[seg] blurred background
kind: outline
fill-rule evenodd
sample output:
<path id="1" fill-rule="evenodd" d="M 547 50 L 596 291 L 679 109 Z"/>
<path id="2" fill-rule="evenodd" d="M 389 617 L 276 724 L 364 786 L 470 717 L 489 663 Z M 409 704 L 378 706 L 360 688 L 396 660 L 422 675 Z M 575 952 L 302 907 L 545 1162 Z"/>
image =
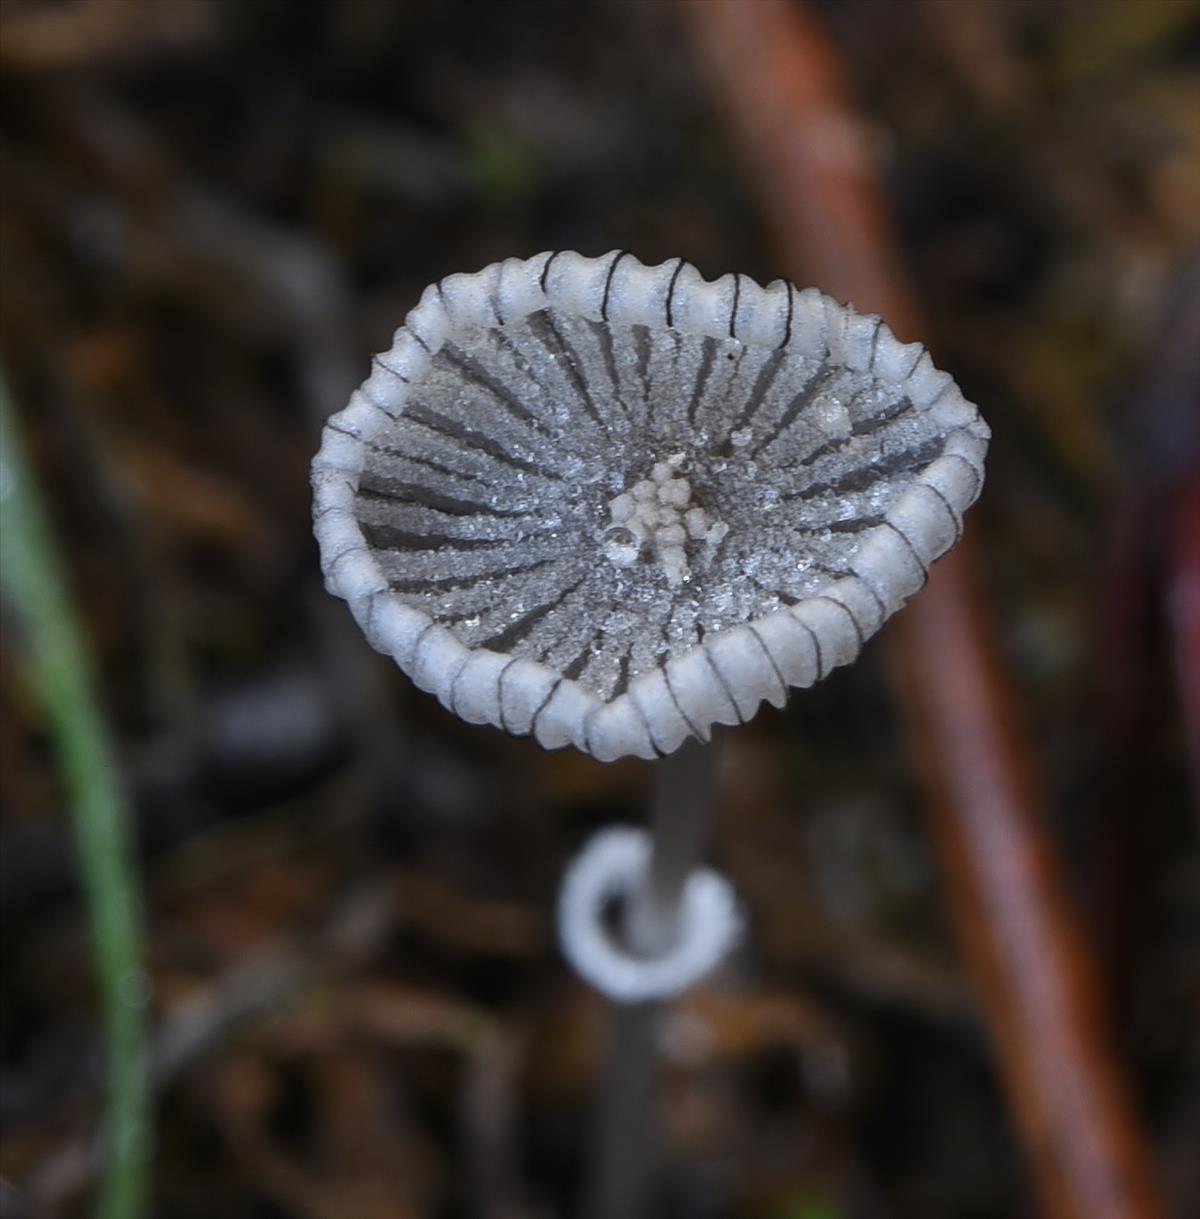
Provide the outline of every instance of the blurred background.
<path id="1" fill-rule="evenodd" d="M 4 0 L 0 10 L 0 356 L 21 433 L 40 479 L 129 799 L 141 889 L 156 1118 L 152 1215 L 166 1219 L 516 1219 L 568 1214 L 582 1179 L 607 1014 L 557 955 L 551 914 L 562 866 L 596 826 L 643 817 L 649 770 L 635 760 L 608 766 L 458 723 L 365 645 L 344 606 L 323 593 L 310 529 L 307 472 L 324 416 L 338 409 L 429 281 L 511 255 L 628 248 L 648 263 L 683 254 L 706 274 L 800 275 L 780 254 L 678 3 L 655 0 L 447 3 L 389 0 Z M 1200 5 L 1189 0 L 831 0 L 810 5 L 840 60 L 929 333 L 920 334 L 994 428 L 988 487 L 968 523 L 1001 657 L 1045 794 L 1046 824 L 1099 967 L 1117 1055 L 1173 1215 L 1200 1215 L 1200 854 L 1197 656 L 1200 405 Z M 1004 1219 L 1041 1214 L 955 931 L 902 715 L 878 639 L 857 663 L 725 739 L 715 853 L 751 912 L 750 942 L 725 975 L 672 1009 L 664 1037 L 664 1164 L 657 1213 L 677 1219 Z M 91 1214 L 105 1058 L 93 961 L 64 788 L 19 622 L 7 615 L 0 661 L 2 1004 L 0 1011 L 0 1215 Z"/>

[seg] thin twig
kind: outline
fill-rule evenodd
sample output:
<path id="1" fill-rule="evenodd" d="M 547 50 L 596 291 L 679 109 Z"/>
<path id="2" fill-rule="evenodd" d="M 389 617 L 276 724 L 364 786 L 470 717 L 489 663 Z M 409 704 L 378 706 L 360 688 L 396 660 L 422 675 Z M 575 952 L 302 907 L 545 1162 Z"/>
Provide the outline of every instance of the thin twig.
<path id="1" fill-rule="evenodd" d="M 1186 732 L 1186 740 L 1196 807 L 1200 811 L 1200 467 L 1197 467 L 1179 490 L 1172 525 L 1169 582 L 1167 592 L 1167 610 L 1169 626 L 1173 637 L 1173 655 Z"/>
<path id="2" fill-rule="evenodd" d="M 933 824 L 962 940 L 997 1045 L 1009 1095 L 1043 1203 L 1054 1219 L 1144 1219 L 1161 1214 L 1146 1147 L 1131 1108 L 1102 1016 L 1095 968 L 1065 893 L 1055 853 L 1043 830 L 1042 801 L 1014 715 L 1014 699 L 995 657 L 994 632 L 975 587 L 970 541 L 942 563 L 890 632 L 891 657 L 934 811 Z M 863 123 L 849 103 L 838 57 L 823 31 L 802 7 L 779 0 L 683 2 L 680 8 L 757 182 L 781 257 L 793 275 L 884 316 L 903 339 L 916 337 L 924 328 L 899 269 Z"/>

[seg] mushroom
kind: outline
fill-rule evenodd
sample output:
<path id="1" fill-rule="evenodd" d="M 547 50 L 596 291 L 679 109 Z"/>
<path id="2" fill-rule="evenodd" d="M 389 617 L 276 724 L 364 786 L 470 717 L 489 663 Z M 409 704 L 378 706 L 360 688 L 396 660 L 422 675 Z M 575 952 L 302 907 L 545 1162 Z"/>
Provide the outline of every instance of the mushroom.
<path id="1" fill-rule="evenodd" d="M 949 376 L 935 368 L 922 345 L 900 343 L 882 321 L 780 280 L 764 288 L 742 274 L 707 282 L 682 258 L 649 267 L 623 251 L 595 259 L 559 251 L 499 263 L 431 285 L 345 409 L 329 419 L 313 468 L 315 527 L 328 589 L 346 600 L 370 642 L 462 719 L 533 736 L 548 749 L 572 744 L 601 760 L 669 755 L 690 737 L 708 740 L 713 724 L 738 724 L 846 663 L 924 581 L 930 564 L 952 546 L 979 491 L 989 430 Z"/>
<path id="2" fill-rule="evenodd" d="M 721 960 L 738 937 L 741 919 L 730 885 L 700 863 L 712 809 L 711 750 L 703 748 L 716 724 L 739 724 L 854 659 L 870 636 L 925 582 L 930 564 L 953 546 L 982 483 L 989 428 L 920 344 L 901 344 L 881 320 L 780 280 L 763 287 L 742 274 L 707 282 L 682 258 L 651 267 L 620 250 L 593 260 L 572 252 L 545 253 L 447 277 L 427 289 L 346 409 L 329 419 L 313 469 L 315 528 L 328 589 L 346 600 L 369 641 L 460 718 L 533 737 L 547 749 L 572 744 L 599 759 L 661 758 L 652 831 L 604 830 L 567 870 L 559 901 L 560 939 L 577 971 L 625 1008 L 607 1113 L 597 1214 L 631 1214 L 645 1164 L 646 1079 L 657 1003 L 684 990 Z M 623 909 L 617 933 L 606 915 L 615 900 Z"/>

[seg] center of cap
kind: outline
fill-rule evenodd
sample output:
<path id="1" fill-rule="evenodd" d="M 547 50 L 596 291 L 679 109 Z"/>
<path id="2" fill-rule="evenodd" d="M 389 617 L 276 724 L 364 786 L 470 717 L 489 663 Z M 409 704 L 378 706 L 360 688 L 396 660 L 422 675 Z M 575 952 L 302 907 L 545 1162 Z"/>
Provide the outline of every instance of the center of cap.
<path id="1" fill-rule="evenodd" d="M 686 462 L 685 453 L 676 453 L 654 464 L 649 475 L 609 501 L 610 524 L 603 534 L 602 547 L 607 558 L 617 567 L 629 567 L 644 559 L 657 563 L 672 588 L 690 579 L 688 543 L 694 553 L 698 544 L 702 547 L 701 562 L 707 563 L 728 531 L 726 523 L 714 519 L 695 501 L 689 480 L 681 474 Z"/>

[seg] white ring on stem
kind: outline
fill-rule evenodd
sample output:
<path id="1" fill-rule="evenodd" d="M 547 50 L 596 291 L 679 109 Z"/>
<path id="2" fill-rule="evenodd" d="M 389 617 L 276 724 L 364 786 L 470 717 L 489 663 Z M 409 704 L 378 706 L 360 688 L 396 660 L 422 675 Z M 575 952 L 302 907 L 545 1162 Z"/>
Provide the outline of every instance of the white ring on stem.
<path id="1" fill-rule="evenodd" d="M 625 1004 L 672 998 L 682 993 L 714 969 L 737 942 L 743 922 L 731 884 L 716 872 L 706 868 L 695 870 L 686 882 L 680 909 L 678 942 L 667 952 L 657 957 L 639 956 L 624 945 L 609 921 L 612 904 L 626 897 L 643 875 L 650 859 L 651 841 L 648 833 L 634 828 L 616 828 L 598 832 L 566 869 L 558 902 L 558 929 L 563 952 L 577 972 L 611 1000 Z"/>

